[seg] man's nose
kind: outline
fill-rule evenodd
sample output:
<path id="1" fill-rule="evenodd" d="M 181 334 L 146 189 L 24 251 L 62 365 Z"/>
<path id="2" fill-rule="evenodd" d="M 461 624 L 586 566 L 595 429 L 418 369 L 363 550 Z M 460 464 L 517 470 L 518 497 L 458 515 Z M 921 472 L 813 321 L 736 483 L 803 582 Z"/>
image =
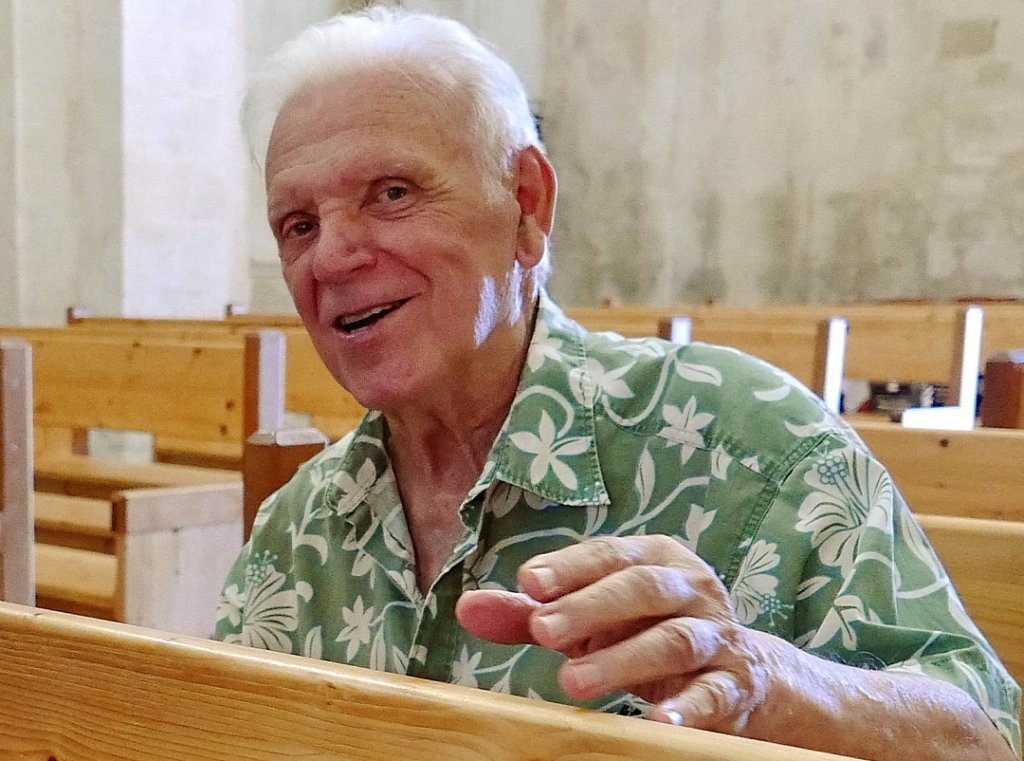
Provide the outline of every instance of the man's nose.
<path id="1" fill-rule="evenodd" d="M 348 276 L 351 272 L 371 265 L 375 259 L 372 231 L 366 221 L 347 215 L 337 213 L 321 217 L 313 266 L 313 274 L 317 279 L 328 280 Z"/>

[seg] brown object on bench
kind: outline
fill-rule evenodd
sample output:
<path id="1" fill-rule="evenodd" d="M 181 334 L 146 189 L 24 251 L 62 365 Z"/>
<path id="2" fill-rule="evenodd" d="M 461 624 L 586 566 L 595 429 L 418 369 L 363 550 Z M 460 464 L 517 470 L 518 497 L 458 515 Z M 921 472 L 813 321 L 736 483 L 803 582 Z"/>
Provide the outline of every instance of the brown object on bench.
<path id="1" fill-rule="evenodd" d="M 1024 429 L 1024 348 L 997 353 L 988 359 L 984 368 L 981 410 L 981 421 L 983 426 Z"/>

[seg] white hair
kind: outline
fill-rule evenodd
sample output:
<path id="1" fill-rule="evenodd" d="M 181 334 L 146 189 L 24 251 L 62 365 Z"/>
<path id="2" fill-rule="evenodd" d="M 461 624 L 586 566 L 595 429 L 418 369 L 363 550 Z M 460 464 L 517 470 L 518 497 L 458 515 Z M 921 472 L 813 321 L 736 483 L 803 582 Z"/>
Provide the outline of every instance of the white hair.
<path id="1" fill-rule="evenodd" d="M 512 159 L 519 150 L 528 146 L 544 149 L 523 84 L 511 67 L 479 38 L 455 20 L 376 5 L 359 13 L 342 14 L 305 30 L 279 50 L 251 77 L 242 110 L 242 125 L 252 158 L 262 167 L 276 118 L 290 97 L 304 87 L 330 81 L 351 72 L 396 65 L 411 76 L 421 77 L 436 88 L 442 99 L 468 104 L 471 122 L 470 128 L 480 168 L 498 183 L 509 177 Z M 550 271 L 548 251 L 533 271 L 535 288 L 545 284 Z"/>

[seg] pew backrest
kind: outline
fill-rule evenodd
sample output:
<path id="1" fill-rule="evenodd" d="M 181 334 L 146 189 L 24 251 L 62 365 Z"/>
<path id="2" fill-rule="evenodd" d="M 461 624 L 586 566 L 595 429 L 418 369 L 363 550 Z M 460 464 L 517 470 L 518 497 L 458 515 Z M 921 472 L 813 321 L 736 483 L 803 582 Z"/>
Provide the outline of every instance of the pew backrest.
<path id="1" fill-rule="evenodd" d="M 823 399 L 830 410 L 838 412 L 840 408 L 848 327 L 844 318 L 835 316 L 821 317 L 778 310 L 771 312 L 708 308 L 693 315 L 687 314 L 662 319 L 659 324 L 659 336 L 682 344 L 692 340 L 732 347 L 757 357 L 791 374 Z"/>
<path id="2" fill-rule="evenodd" d="M 7 604 L 0 604 L 0 759 L 73 757 L 78 761 L 104 761 L 142 757 L 155 761 L 241 760 L 291 758 L 356 761 L 411 757 L 425 761 L 473 760 L 504 761 L 592 759 L 663 759 L 667 761 L 737 761 L 756 757 L 765 761 L 835 761 L 841 757 L 707 732 L 676 727 L 294 656 L 269 652 Z"/>
<path id="3" fill-rule="evenodd" d="M 33 523 L 32 467 L 33 435 L 31 422 L 32 384 L 31 347 L 23 341 L 0 340 L 0 599 L 25 604 L 34 604 Z"/>
<path id="4" fill-rule="evenodd" d="M 32 343 L 34 378 L 34 424 L 42 428 L 99 428 L 140 431 L 200 441 L 240 443 L 256 429 L 280 427 L 283 411 L 283 377 L 284 337 L 277 331 L 258 331 L 235 337 L 211 337 L 183 340 L 176 336 L 124 331 L 109 333 L 37 328 L 9 328 L 4 331 Z"/>
<path id="5" fill-rule="evenodd" d="M 1024 431 L 1008 429 L 978 428 L 968 431 L 918 430 L 876 420 L 854 419 L 853 427 L 892 475 L 895 483 L 914 512 L 987 519 L 1024 521 Z"/>
<path id="6" fill-rule="evenodd" d="M 310 423 L 333 439 L 337 439 L 355 427 L 365 410 L 333 377 L 320 358 L 308 334 L 296 317 L 290 320 L 288 315 L 237 315 L 222 320 L 115 318 L 78 318 L 68 324 L 76 330 L 101 334 L 124 334 L 160 337 L 183 342 L 232 340 L 251 332 L 257 327 L 273 329 L 285 337 L 285 353 L 284 406 L 290 412 L 308 416 Z"/>

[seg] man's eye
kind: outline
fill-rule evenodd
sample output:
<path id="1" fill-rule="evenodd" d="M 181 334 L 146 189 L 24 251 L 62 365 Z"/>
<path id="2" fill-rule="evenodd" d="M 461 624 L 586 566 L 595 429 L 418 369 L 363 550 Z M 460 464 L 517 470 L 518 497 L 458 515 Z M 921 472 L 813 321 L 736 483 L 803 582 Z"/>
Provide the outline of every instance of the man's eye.
<path id="1" fill-rule="evenodd" d="M 312 221 L 306 220 L 301 220 L 285 225 L 283 232 L 283 236 L 287 238 L 304 237 L 315 231 L 315 225 Z"/>
<path id="2" fill-rule="evenodd" d="M 407 195 L 408 191 L 406 187 L 395 185 L 387 187 L 384 191 L 383 195 L 386 200 L 391 201 L 396 201 L 401 199 Z"/>

